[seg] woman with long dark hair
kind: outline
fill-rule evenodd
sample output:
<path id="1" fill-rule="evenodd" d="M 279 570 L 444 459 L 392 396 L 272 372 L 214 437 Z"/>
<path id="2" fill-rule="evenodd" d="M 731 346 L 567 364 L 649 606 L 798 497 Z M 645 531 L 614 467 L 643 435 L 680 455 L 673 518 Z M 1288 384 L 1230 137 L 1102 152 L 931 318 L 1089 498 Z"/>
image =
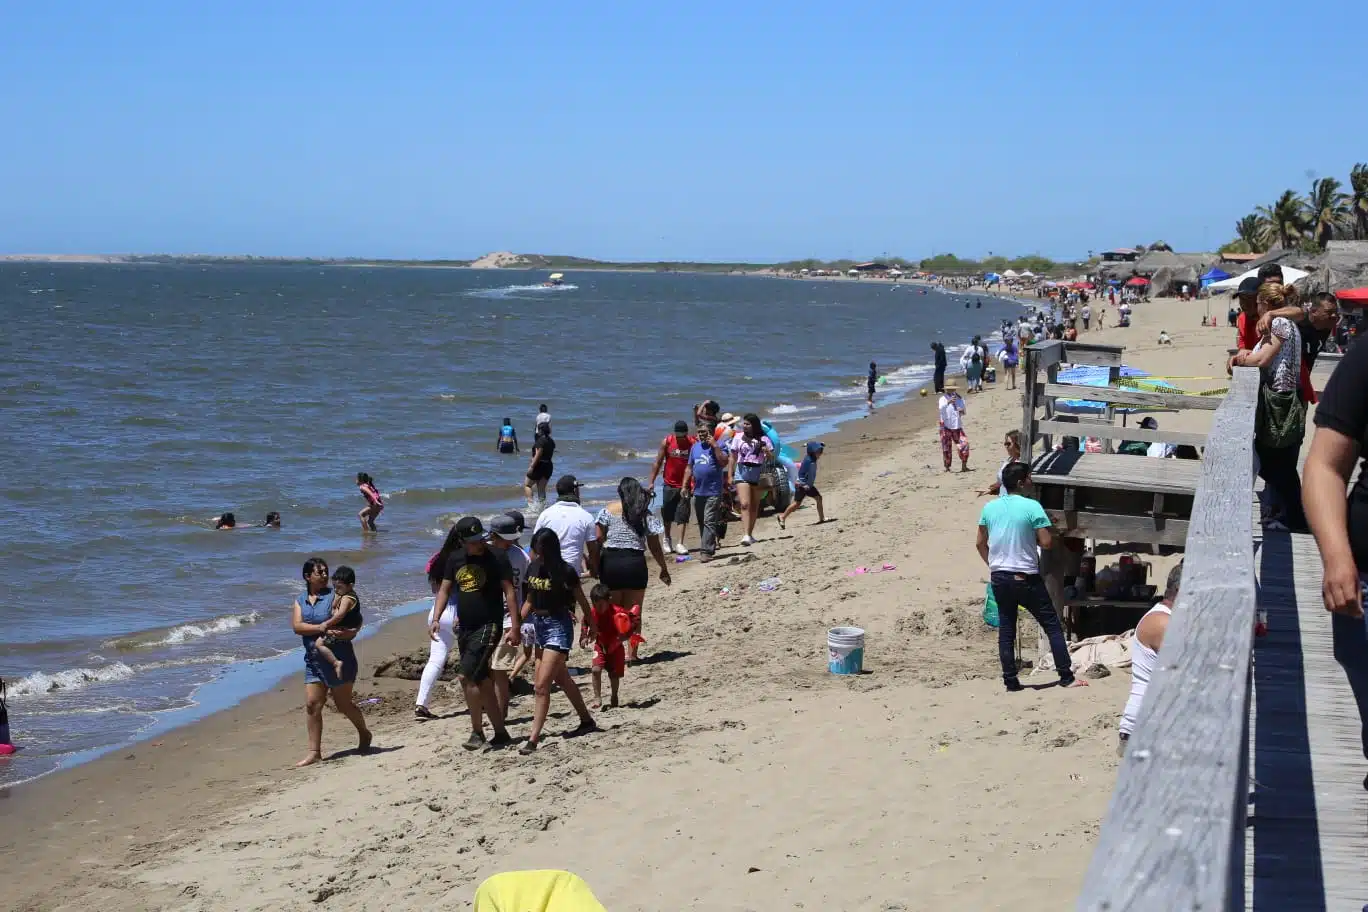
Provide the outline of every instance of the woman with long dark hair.
<path id="1" fill-rule="evenodd" d="M 304 563 L 302 573 L 307 589 L 292 603 L 292 630 L 303 640 L 306 690 L 306 725 L 310 752 L 296 766 L 306 766 L 320 761 L 324 706 L 330 693 L 338 711 L 354 725 L 359 737 L 359 752 L 366 752 L 373 741 L 360 709 L 352 701 L 352 692 L 358 669 L 357 659 L 351 641 L 361 629 L 328 628 L 323 625 L 333 614 L 333 591 L 330 587 L 327 562 L 315 556 Z M 339 675 L 329 662 L 322 661 L 313 647 L 314 641 L 324 634 L 331 634 L 335 641 L 330 648 L 343 666 Z"/>
<path id="2" fill-rule="evenodd" d="M 430 656 L 421 676 L 414 713 L 417 720 L 424 721 L 436 718 L 427 705 L 432 688 L 444 669 L 451 648 L 455 641 L 454 625 L 456 605 L 453 599 L 444 609 L 439 620 L 438 637 L 430 640 Z M 426 571 L 431 590 L 435 596 L 442 584 L 447 563 L 452 554 L 462 547 L 462 539 L 453 525 L 439 550 L 428 562 Z M 429 629 L 433 621 L 433 608 L 429 608 L 428 623 Z"/>
<path id="3" fill-rule="evenodd" d="M 636 662 L 638 648 L 643 641 L 640 634 L 640 613 L 649 579 L 645 553 L 648 548 L 659 567 L 659 578 L 667 587 L 672 581 L 661 540 L 664 528 L 660 519 L 650 512 L 651 494 L 633 477 L 624 477 L 618 486 L 619 508 L 617 512 L 605 506 L 596 517 L 597 535 L 601 550 L 599 579 L 610 589 L 612 603 L 632 613 L 638 622 L 628 646 L 628 661 Z"/>
<path id="4" fill-rule="evenodd" d="M 733 436 L 729 444 L 730 456 L 727 479 L 729 485 L 734 484 L 737 491 L 744 532 L 741 542 L 742 546 L 751 546 L 755 541 L 753 534 L 759 511 L 760 494 L 759 483 L 761 472 L 768 458 L 774 451 L 773 445 L 763 430 L 759 417 L 754 412 L 743 415 L 741 433 Z"/>
<path id="5" fill-rule="evenodd" d="M 536 750 L 548 715 L 551 690 L 555 684 L 565 693 L 579 717 L 580 723 L 570 736 L 589 733 L 597 728 L 576 683 L 568 672 L 567 660 L 574 641 L 574 608 L 577 603 L 583 612 L 586 629 L 592 624 L 592 609 L 584 593 L 578 573 L 563 559 L 559 537 L 553 529 L 545 527 L 535 532 L 531 544 L 533 554 L 524 583 L 527 598 L 519 609 L 521 617 L 515 618 L 507 636 L 509 642 L 517 645 L 520 640 L 521 621 L 525 616 L 534 627 L 537 643 L 542 649 L 542 657 L 536 667 L 534 682 L 534 713 L 529 739 L 518 751 L 526 756 Z"/>

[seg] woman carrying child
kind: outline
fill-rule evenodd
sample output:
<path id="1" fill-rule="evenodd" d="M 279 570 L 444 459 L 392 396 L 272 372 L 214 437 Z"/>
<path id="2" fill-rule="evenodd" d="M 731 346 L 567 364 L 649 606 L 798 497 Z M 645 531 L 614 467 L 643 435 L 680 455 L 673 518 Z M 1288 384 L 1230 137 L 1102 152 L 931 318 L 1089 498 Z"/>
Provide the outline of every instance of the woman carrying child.
<path id="1" fill-rule="evenodd" d="M 357 673 L 357 661 L 351 641 L 360 630 L 326 626 L 333 617 L 335 593 L 329 586 L 328 567 L 324 560 L 314 557 L 304 562 L 302 574 L 307 588 L 292 604 L 292 630 L 303 640 L 306 693 L 306 726 L 310 752 L 296 765 L 302 767 L 322 760 L 321 746 L 324 706 L 331 692 L 335 707 L 356 727 L 359 738 L 358 750 L 365 753 L 373 741 L 363 715 L 352 699 L 352 692 Z M 341 663 L 342 673 L 338 674 L 330 662 L 325 661 L 315 646 L 317 639 L 330 632 L 335 641 L 329 649 Z"/>
<path id="2" fill-rule="evenodd" d="M 529 738 L 518 751 L 525 756 L 536 750 L 549 712 L 550 695 L 553 685 L 560 686 L 580 718 L 580 724 L 569 736 L 576 736 L 595 731 L 597 726 L 584 701 L 577 684 L 569 674 L 567 660 L 574 641 L 574 608 L 577 603 L 582 609 L 586 623 L 592 620 L 592 611 L 583 591 L 578 573 L 564 561 L 558 535 L 551 528 L 543 528 L 534 535 L 531 543 L 533 555 L 524 582 L 526 598 L 506 637 L 506 642 L 516 646 L 521 644 L 521 621 L 526 616 L 534 626 L 537 643 L 543 651 L 535 670 L 533 720 Z"/>

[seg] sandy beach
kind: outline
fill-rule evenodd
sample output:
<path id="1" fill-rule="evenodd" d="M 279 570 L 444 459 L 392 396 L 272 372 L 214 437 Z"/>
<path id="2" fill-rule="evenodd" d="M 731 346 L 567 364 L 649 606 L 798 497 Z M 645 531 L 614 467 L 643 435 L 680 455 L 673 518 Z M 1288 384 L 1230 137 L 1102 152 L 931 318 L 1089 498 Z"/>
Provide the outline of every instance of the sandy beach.
<path id="1" fill-rule="evenodd" d="M 712 565 L 685 564 L 671 589 L 653 585 L 645 608 L 646 664 L 628 670 L 621 709 L 599 714 L 602 733 L 568 741 L 555 736 L 575 725 L 566 700 L 556 695 L 546 743 L 536 755 L 468 754 L 457 746 L 469 731 L 457 691 L 444 685 L 433 707 L 443 718 L 421 725 L 411 720 L 414 682 L 370 676 L 378 660 L 425 644 L 421 617 L 396 620 L 359 646 L 363 671 L 358 687 L 380 751 L 354 756 L 346 722 L 330 710 L 325 721 L 325 764 L 297 772 L 289 767 L 305 750 L 298 675 L 224 713 L 0 795 L 6 908 L 244 910 L 466 907 L 481 879 L 501 871 L 555 866 L 581 875 L 611 910 L 934 909 L 1060 909 L 1075 898 L 1115 776 L 1115 726 L 1130 683 L 1124 671 L 1072 691 L 1048 687 L 1007 695 L 999 682 L 995 633 L 979 619 L 987 572 L 973 548 L 981 490 L 1001 463 L 1000 437 L 1021 422 L 1021 401 L 1000 379 L 996 387 L 968 399 L 971 473 L 943 473 L 934 428 L 934 396 L 891 405 L 828 436 L 821 478 L 830 523 L 815 526 L 815 509 L 798 512 L 785 531 L 762 519 L 755 549 L 728 547 Z M 1194 390 L 1218 387 L 1232 331 L 1198 326 L 1205 303 L 1162 300 L 1136 306 L 1132 327 L 1084 333 L 1079 341 L 1126 345 L 1128 362 Z M 825 630 L 846 622 L 867 629 L 865 675 L 839 678 L 826 672 Z M 1209 415 L 1160 416 L 1161 427 L 1198 431 Z M 514 736 L 526 734 L 532 699 L 516 699 L 511 721 Z M 773 575 L 783 580 L 776 592 L 759 592 L 754 584 Z M 895 570 L 851 577 L 850 570 L 886 564 Z M 576 650 L 570 665 L 588 666 L 588 652 Z M 1171 347 L 1156 344 L 1161 328 L 1174 338 Z M 1026 683 L 1053 684 L 1051 673 Z"/>

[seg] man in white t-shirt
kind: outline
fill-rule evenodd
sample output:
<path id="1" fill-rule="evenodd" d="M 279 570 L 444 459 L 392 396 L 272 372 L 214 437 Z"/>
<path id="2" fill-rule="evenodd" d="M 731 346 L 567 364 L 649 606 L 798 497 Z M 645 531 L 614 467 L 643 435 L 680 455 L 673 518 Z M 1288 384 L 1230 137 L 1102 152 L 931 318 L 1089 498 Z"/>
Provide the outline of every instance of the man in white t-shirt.
<path id="1" fill-rule="evenodd" d="M 1070 656 L 1058 616 L 1039 570 L 1039 549 L 1050 549 L 1052 542 L 1051 522 L 1038 501 L 1022 495 L 1030 486 L 1030 467 L 1024 463 L 1011 463 L 1002 469 L 1003 483 L 1007 495 L 992 500 L 983 507 L 977 533 L 977 550 L 990 570 L 990 581 L 999 616 L 999 654 L 1004 683 L 1009 692 L 1022 690 L 1015 659 L 1017 616 L 1019 606 L 1028 610 L 1046 633 L 1062 687 L 1087 686 L 1087 681 L 1074 678 Z"/>
<path id="2" fill-rule="evenodd" d="M 596 529 L 593 516 L 579 504 L 581 487 L 574 475 L 564 475 L 558 481 L 556 487 L 558 501 L 541 512 L 535 525 L 534 533 L 548 527 L 556 532 L 560 541 L 562 555 L 566 563 L 578 573 L 584 569 L 586 557 L 589 574 L 597 579 L 599 548 Z"/>

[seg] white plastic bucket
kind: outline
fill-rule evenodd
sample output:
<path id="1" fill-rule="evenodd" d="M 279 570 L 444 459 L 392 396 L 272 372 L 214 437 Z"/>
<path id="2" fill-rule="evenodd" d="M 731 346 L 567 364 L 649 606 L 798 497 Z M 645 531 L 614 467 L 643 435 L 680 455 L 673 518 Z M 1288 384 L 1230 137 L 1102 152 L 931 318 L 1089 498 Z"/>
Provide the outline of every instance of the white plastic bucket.
<path id="1" fill-rule="evenodd" d="M 828 665 L 830 673 L 842 675 L 857 675 L 862 672 L 865 630 L 857 627 L 836 627 L 828 630 Z"/>

